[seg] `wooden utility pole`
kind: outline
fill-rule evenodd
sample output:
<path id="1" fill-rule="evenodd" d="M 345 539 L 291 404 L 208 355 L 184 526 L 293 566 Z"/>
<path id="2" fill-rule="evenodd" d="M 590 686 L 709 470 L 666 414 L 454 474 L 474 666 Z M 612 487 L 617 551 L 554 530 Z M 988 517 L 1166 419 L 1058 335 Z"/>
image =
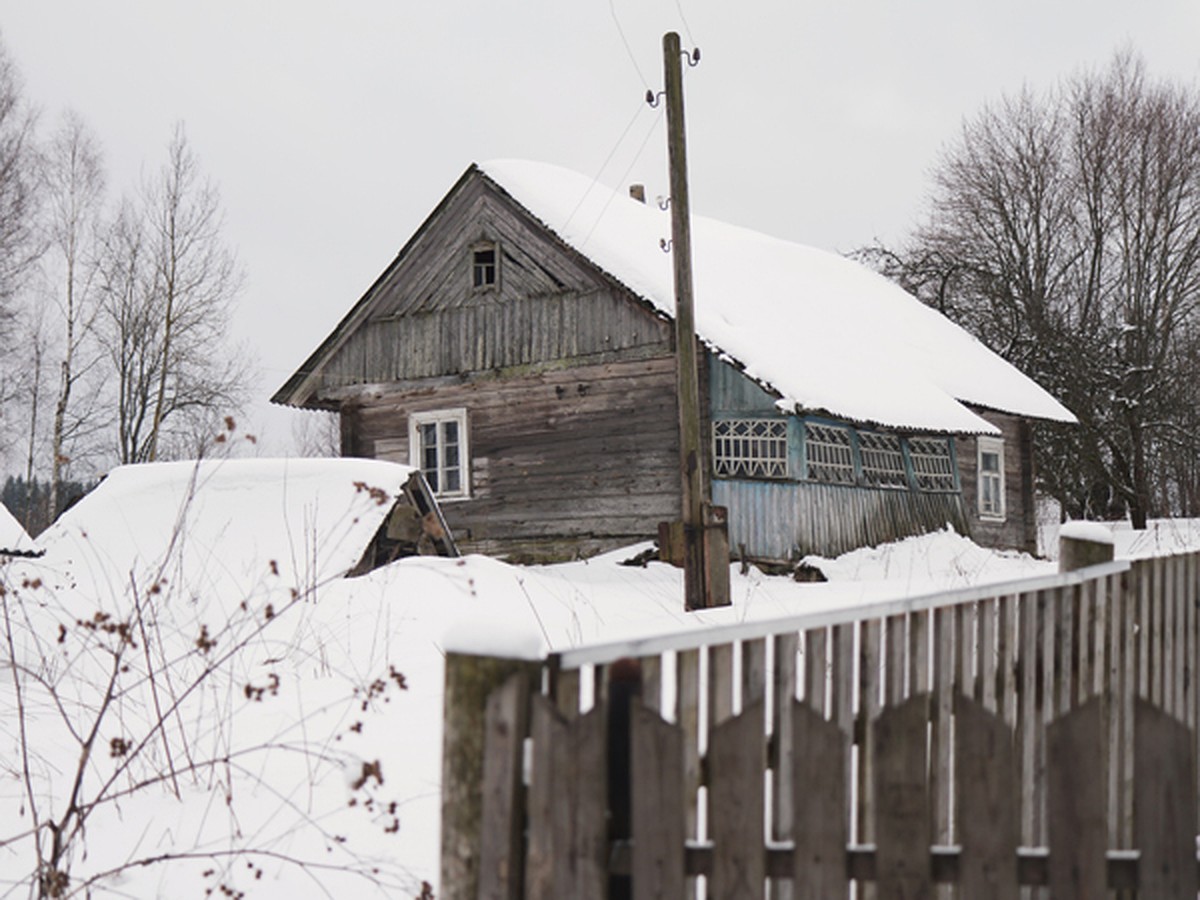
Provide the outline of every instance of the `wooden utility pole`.
<path id="1" fill-rule="evenodd" d="M 702 423 L 694 321 L 693 287 L 680 37 L 676 32 L 668 32 L 663 39 L 672 233 L 671 249 L 674 267 L 677 400 L 679 413 L 681 465 L 683 551 L 686 609 L 696 609 L 729 604 L 728 565 L 728 542 L 724 527 L 724 510 L 713 509 L 701 428 Z"/>

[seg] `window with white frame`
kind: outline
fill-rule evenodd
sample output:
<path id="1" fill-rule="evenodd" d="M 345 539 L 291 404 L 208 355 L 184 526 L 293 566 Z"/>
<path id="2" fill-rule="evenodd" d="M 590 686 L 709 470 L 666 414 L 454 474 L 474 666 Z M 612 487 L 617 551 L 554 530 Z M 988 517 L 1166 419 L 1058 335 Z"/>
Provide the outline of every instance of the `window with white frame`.
<path id="1" fill-rule="evenodd" d="M 1002 438 L 978 437 L 977 442 L 978 511 L 981 517 L 991 519 L 1005 519 L 1004 444 Z"/>
<path id="2" fill-rule="evenodd" d="M 498 256 L 497 245 L 493 242 L 483 242 L 475 245 L 472 249 L 472 284 L 475 290 L 485 290 L 495 287 L 498 283 Z"/>
<path id="3" fill-rule="evenodd" d="M 411 464 L 421 469 L 431 489 L 438 498 L 468 497 L 469 493 L 469 473 L 466 410 L 461 408 L 413 413 L 409 419 L 409 440 Z"/>
<path id="4" fill-rule="evenodd" d="M 730 478 L 787 478 L 787 421 L 775 419 L 729 419 L 714 421 L 712 425 L 713 443 L 713 470 L 715 476 Z"/>
<path id="5" fill-rule="evenodd" d="M 908 439 L 910 457 L 917 487 L 921 490 L 931 492 L 952 492 L 957 488 L 953 460 L 948 439 L 938 437 L 913 437 Z"/>
<path id="6" fill-rule="evenodd" d="M 852 485 L 856 483 L 852 439 L 849 429 L 836 426 L 805 422 L 805 454 L 807 479 L 827 483 Z"/>
<path id="7" fill-rule="evenodd" d="M 896 488 L 907 488 L 907 475 L 899 436 L 864 431 L 859 433 L 860 458 L 864 480 L 867 484 L 875 487 Z"/>

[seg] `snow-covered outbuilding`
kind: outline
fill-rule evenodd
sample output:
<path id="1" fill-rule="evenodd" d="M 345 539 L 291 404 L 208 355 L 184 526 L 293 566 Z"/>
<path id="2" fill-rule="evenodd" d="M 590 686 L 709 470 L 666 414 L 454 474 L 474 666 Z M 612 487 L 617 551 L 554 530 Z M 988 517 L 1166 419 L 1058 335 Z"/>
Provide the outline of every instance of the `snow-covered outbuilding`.
<path id="1" fill-rule="evenodd" d="M 593 552 L 656 534 L 657 524 L 680 516 L 671 262 L 661 243 L 671 233 L 668 213 L 567 170 L 523 160 L 471 165 L 365 294 L 272 399 L 275 403 L 340 412 L 343 454 L 401 461 L 420 467 L 442 503 L 449 524 L 463 548 L 525 559 L 549 559 Z M 1045 391 L 963 330 L 875 272 L 839 256 L 698 216 L 692 220 L 697 338 L 714 502 L 728 508 L 730 546 L 746 557 L 783 562 L 814 552 L 826 555 L 951 525 L 984 545 L 1035 548 L 1031 420 L 1073 421 L 1072 414 Z"/>

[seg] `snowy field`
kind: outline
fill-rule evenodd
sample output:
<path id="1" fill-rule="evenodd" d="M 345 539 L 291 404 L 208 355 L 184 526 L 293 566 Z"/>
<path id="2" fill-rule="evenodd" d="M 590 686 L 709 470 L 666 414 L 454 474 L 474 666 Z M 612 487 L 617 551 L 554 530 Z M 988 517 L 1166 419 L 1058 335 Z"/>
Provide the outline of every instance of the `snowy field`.
<path id="1" fill-rule="evenodd" d="M 394 494 L 411 470 L 382 462 L 343 460 L 160 465 L 120 469 L 39 539 L 44 558 L 10 561 L 4 569 L 4 611 L 8 651 L 16 663 L 0 680 L 3 779 L 0 788 L 0 896 L 28 896 L 32 881 L 54 879 L 79 896 L 172 897 L 244 892 L 249 897 L 417 897 L 424 881 L 436 885 L 443 641 L 449 631 L 536 650 L 784 615 L 1045 574 L 1056 564 L 1024 555 L 987 551 L 948 531 L 826 560 L 810 559 L 830 580 L 816 585 L 732 569 L 731 609 L 684 614 L 681 572 L 665 565 L 622 566 L 644 546 L 564 565 L 520 568 L 482 557 L 406 559 L 360 578 L 344 579 L 389 510 L 380 497 Z M 1138 556 L 1200 546 L 1198 523 L 1159 523 L 1144 535 L 1116 529 L 1117 554 Z"/>

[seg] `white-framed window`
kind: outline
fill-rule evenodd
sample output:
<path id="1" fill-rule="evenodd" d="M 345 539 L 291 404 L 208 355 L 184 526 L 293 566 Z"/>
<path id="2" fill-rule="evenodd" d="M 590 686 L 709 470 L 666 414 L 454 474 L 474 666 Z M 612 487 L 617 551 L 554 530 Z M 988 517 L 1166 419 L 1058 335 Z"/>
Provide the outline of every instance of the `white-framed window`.
<path id="1" fill-rule="evenodd" d="M 498 247 L 495 242 L 482 242 L 472 246 L 471 255 L 472 285 L 475 290 L 487 290 L 497 286 L 499 275 L 499 260 Z"/>
<path id="2" fill-rule="evenodd" d="M 862 431 L 859 435 L 861 465 L 865 483 L 874 487 L 897 488 L 902 489 L 907 488 L 908 484 L 900 438 L 896 435 Z"/>
<path id="3" fill-rule="evenodd" d="M 917 487 L 921 490 L 929 492 L 953 492 L 956 488 L 954 465 L 949 442 L 946 438 L 936 437 L 912 437 L 908 439 L 910 457 Z"/>
<path id="4" fill-rule="evenodd" d="M 787 478 L 787 425 L 784 419 L 725 419 L 712 422 L 713 446 L 713 470 L 715 476 L 730 478 Z"/>
<path id="5" fill-rule="evenodd" d="M 409 418 L 410 464 L 421 469 L 434 494 L 440 499 L 468 497 L 470 484 L 467 419 L 466 409 L 460 408 L 412 413 Z"/>
<path id="6" fill-rule="evenodd" d="M 856 481 L 852 440 L 850 430 L 843 427 L 805 422 L 805 446 L 806 476 L 810 480 L 826 483 L 853 485 Z"/>
<path id="7" fill-rule="evenodd" d="M 983 518 L 1001 520 L 1005 519 L 1005 483 L 1004 444 L 1003 439 L 983 436 L 977 438 L 977 471 L 978 483 L 977 502 L 979 515 Z"/>

